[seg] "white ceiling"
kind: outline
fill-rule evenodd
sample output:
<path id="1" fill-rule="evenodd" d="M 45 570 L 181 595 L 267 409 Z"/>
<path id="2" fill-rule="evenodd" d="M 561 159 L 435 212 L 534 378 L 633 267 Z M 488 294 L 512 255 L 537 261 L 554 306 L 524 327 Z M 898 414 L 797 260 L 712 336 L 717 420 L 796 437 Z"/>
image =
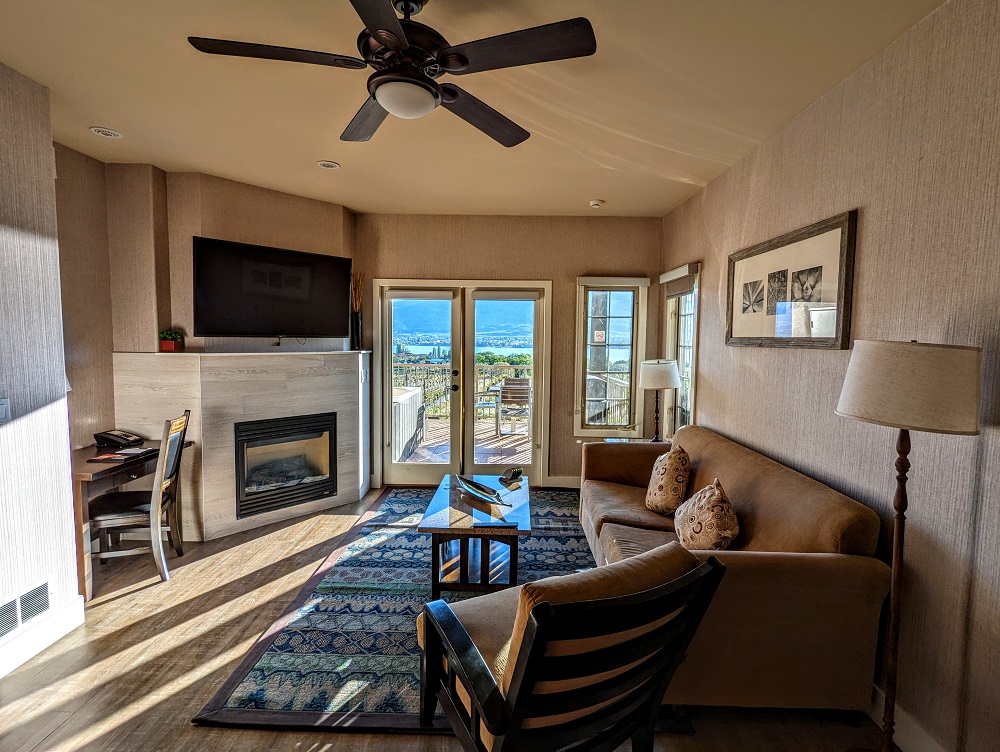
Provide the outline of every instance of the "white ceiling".
<path id="1" fill-rule="evenodd" d="M 662 216 L 721 172 L 937 6 L 940 0 L 432 0 L 418 19 L 456 43 L 583 15 L 593 22 L 599 49 L 593 57 L 465 76 L 455 81 L 532 132 L 530 140 L 507 150 L 442 108 L 415 122 L 388 118 L 369 143 L 343 143 L 338 136 L 367 96 L 367 73 L 292 63 L 211 56 L 196 52 L 185 40 L 191 34 L 357 55 L 356 40 L 362 24 L 347 0 L 0 0 L 0 61 L 51 88 L 55 140 L 106 162 L 149 162 L 169 171 L 198 171 L 344 205 L 358 212 L 394 213 L 553 215 L 593 214 L 589 199 L 605 199 L 604 215 Z M 125 133 L 122 141 L 101 140 L 87 129 L 100 124 Z M 344 168 L 331 172 L 314 166 L 319 158 L 339 161 Z"/>

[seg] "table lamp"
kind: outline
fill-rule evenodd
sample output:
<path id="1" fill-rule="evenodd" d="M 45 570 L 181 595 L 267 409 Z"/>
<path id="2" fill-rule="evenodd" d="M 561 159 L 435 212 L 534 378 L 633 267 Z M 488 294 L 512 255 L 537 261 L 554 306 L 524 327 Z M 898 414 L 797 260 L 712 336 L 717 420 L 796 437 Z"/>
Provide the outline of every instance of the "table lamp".
<path id="1" fill-rule="evenodd" d="M 981 348 L 910 342 L 858 340 L 855 344 L 836 411 L 838 415 L 898 429 L 896 470 L 897 486 L 893 502 L 894 519 L 889 620 L 885 648 L 885 703 L 881 752 L 897 752 L 893 740 L 904 555 L 905 514 L 908 504 L 906 490 L 910 445 L 909 431 L 970 435 L 979 434 L 980 368 Z"/>
<path id="2" fill-rule="evenodd" d="M 638 388 L 645 390 L 652 389 L 655 393 L 654 436 L 650 442 L 663 442 L 659 434 L 659 390 L 664 389 L 674 389 L 680 387 L 681 383 L 676 362 L 672 360 L 647 360 L 640 363 L 638 383 Z"/>

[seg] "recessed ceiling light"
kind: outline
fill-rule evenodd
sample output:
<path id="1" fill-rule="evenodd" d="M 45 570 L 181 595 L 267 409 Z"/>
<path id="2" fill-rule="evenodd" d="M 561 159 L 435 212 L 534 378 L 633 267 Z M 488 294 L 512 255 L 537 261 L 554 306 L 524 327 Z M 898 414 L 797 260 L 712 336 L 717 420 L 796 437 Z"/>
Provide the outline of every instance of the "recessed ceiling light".
<path id="1" fill-rule="evenodd" d="M 93 133 L 99 136 L 111 139 L 123 139 L 123 134 L 112 129 L 100 126 L 92 126 L 89 130 Z"/>
<path id="2" fill-rule="evenodd" d="M 321 168 L 329 170 L 335 170 L 340 168 L 342 166 L 338 163 L 333 161 L 327 160 L 321 160 L 315 164 Z"/>

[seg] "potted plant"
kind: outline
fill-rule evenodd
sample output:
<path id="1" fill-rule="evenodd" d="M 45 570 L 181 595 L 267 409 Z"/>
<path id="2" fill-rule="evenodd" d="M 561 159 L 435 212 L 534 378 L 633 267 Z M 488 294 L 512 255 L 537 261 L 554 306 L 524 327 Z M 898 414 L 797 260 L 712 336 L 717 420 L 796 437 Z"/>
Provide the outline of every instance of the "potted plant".
<path id="1" fill-rule="evenodd" d="M 159 332 L 160 348 L 160 352 L 183 352 L 184 348 L 184 335 L 180 330 L 172 329 L 167 329 Z"/>

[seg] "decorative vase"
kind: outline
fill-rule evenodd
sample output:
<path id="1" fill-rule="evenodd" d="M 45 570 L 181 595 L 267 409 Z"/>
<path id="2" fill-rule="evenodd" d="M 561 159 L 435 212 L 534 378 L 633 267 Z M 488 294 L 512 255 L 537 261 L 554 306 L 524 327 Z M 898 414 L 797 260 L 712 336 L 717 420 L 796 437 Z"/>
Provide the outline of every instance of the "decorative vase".
<path id="1" fill-rule="evenodd" d="M 160 340 L 160 352 L 184 352 L 184 341 L 164 340 Z"/>
<path id="2" fill-rule="evenodd" d="M 351 312 L 350 317 L 350 350 L 362 350 L 362 314 L 359 310 L 358 312 Z"/>

